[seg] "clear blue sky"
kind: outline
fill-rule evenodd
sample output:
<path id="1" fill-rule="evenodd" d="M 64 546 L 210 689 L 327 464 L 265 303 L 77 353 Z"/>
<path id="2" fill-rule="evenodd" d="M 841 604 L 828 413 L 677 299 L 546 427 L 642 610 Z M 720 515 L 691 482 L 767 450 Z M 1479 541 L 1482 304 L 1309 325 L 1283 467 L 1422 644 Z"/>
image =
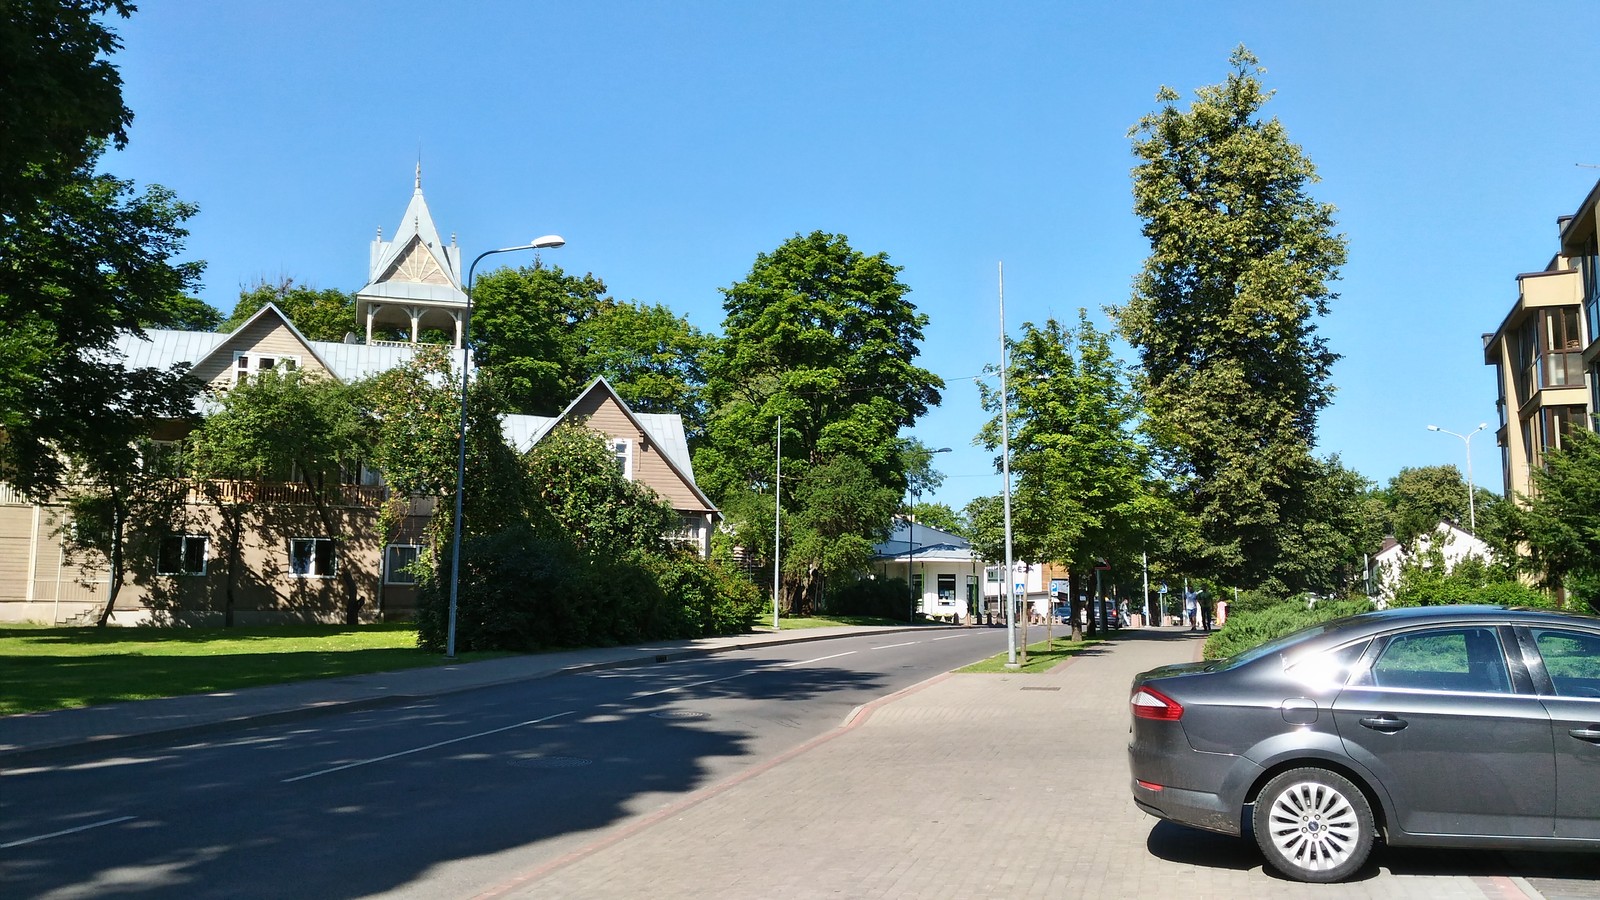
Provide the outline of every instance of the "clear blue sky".
<path id="1" fill-rule="evenodd" d="M 1380 484 L 1407 466 L 1466 462 L 1461 441 L 1424 430 L 1430 423 L 1462 433 L 1495 419 L 1493 370 L 1483 365 L 1480 335 L 1496 328 L 1516 297 L 1515 274 L 1541 269 L 1554 254 L 1557 216 L 1571 213 L 1600 175 L 1600 128 L 1593 97 L 1600 83 L 1600 2 L 1119 3 L 1115 4 L 926 2 L 228 3 L 150 2 L 118 28 L 126 47 L 116 56 L 135 117 L 130 146 L 105 162 L 119 176 L 165 184 L 200 207 L 187 248 L 208 264 L 202 297 L 228 313 L 243 286 L 287 276 L 317 288 L 360 288 L 376 229 L 392 235 L 409 197 L 420 151 L 425 192 L 441 232 L 457 232 L 466 257 L 555 231 L 569 242 L 544 260 L 603 278 L 616 298 L 666 304 L 706 331 L 720 330 L 722 288 L 743 278 L 757 254 L 815 228 L 846 235 L 859 251 L 888 253 L 929 322 L 921 362 L 948 381 L 943 403 L 914 430 L 928 446 L 954 448 L 937 459 L 948 479 L 933 499 L 955 506 L 1001 488 L 990 456 L 971 445 L 982 418 L 972 377 L 998 358 L 997 263 L 1004 261 L 1008 326 L 1075 314 L 1123 301 L 1148 249 L 1131 212 L 1129 130 L 1165 83 L 1183 94 L 1226 77 L 1228 53 L 1241 41 L 1260 57 L 1277 98 L 1267 106 L 1321 170 L 1315 197 L 1336 206 L 1350 257 L 1323 332 L 1343 358 L 1333 373 L 1340 393 L 1321 421 L 1319 447 Z M 1475 481 L 1499 491 L 1499 455 L 1489 431 L 1472 440 Z"/>

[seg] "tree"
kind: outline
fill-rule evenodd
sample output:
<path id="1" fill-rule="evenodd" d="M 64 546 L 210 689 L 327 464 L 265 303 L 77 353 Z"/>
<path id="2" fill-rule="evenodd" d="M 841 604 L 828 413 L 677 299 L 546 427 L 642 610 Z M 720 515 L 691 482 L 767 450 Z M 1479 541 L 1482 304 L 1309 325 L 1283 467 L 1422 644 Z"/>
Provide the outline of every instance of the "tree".
<path id="1" fill-rule="evenodd" d="M 221 480 L 295 482 L 304 488 L 301 496 L 312 509 L 324 536 L 334 542 L 333 573 L 342 588 L 342 611 L 345 624 L 357 624 L 364 602 L 349 565 L 341 561 L 350 536 L 337 510 L 343 483 L 360 470 L 361 461 L 367 456 L 370 437 L 368 421 L 358 402 L 358 390 L 334 380 L 295 370 L 260 373 L 230 388 L 218 398 L 221 408 L 208 415 L 190 438 L 197 477 L 210 482 Z M 230 608 L 233 582 L 241 575 L 239 546 L 243 528 L 225 528 L 230 563 L 228 592 Z M 252 501 L 242 499 L 233 510 L 224 509 L 224 516 L 246 514 Z"/>
<path id="2" fill-rule="evenodd" d="M 966 525 L 961 516 L 945 503 L 915 503 L 910 508 L 910 512 L 919 527 L 926 526 L 957 536 L 964 536 Z"/>
<path id="3" fill-rule="evenodd" d="M 139 392 L 139 378 L 108 352 L 120 334 L 177 321 L 178 299 L 197 281 L 202 264 L 173 262 L 187 233 L 180 224 L 196 211 L 158 185 L 137 196 L 130 183 L 94 173 L 92 156 L 72 177 L 14 217 L 0 216 L 0 349 L 0 463 L 0 475 L 29 497 L 46 498 L 63 488 L 64 462 L 59 453 L 66 445 L 94 443 L 102 406 L 111 398 Z"/>
<path id="4" fill-rule="evenodd" d="M 1317 333 L 1316 322 L 1336 296 L 1329 288 L 1345 258 L 1345 240 L 1334 233 L 1333 207 L 1313 201 L 1306 189 L 1318 179 L 1313 166 L 1278 121 L 1259 115 L 1271 93 L 1263 90 L 1256 58 L 1241 46 L 1231 55 L 1232 70 L 1225 83 L 1201 88 L 1188 111 L 1177 107 L 1178 94 L 1164 86 L 1157 97 L 1163 108 L 1142 118 L 1131 133 L 1139 162 L 1134 171 L 1135 208 L 1152 249 L 1127 303 L 1113 310 L 1123 334 L 1139 353 L 1152 432 L 1172 463 L 1186 512 L 1194 518 L 1201 543 L 1192 550 L 1194 568 L 1220 582 L 1251 587 L 1273 578 L 1284 582 L 1285 551 L 1281 540 L 1293 512 L 1309 508 L 1305 495 L 1319 475 L 1312 453 L 1317 413 L 1331 400 L 1330 368 L 1337 358 Z"/>
<path id="5" fill-rule="evenodd" d="M 577 362 L 582 383 L 603 375 L 629 407 L 637 412 L 681 415 L 690 447 L 696 445 L 705 428 L 705 405 L 701 396 L 706 379 L 701 360 L 710 342 L 704 334 L 664 306 L 606 302 L 576 328 L 576 336 L 582 352 Z"/>
<path id="6" fill-rule="evenodd" d="M 1546 585 L 1564 587 L 1573 599 L 1600 613 L 1600 435 L 1586 429 L 1574 428 L 1564 436 L 1562 448 L 1546 450 L 1543 467 L 1532 470 L 1533 492 L 1516 515 L 1528 552 L 1528 567 L 1542 576 Z"/>
<path id="7" fill-rule="evenodd" d="M 537 486 L 541 514 L 548 515 L 554 534 L 563 536 L 583 552 L 592 556 L 621 557 L 636 551 L 665 552 L 668 535 L 680 525 L 677 512 L 651 489 L 624 476 L 603 437 L 575 423 L 568 423 L 547 434 L 525 457 L 529 483 Z"/>
<path id="8" fill-rule="evenodd" d="M 94 170 L 106 143 L 124 147 L 132 114 L 123 103 L 120 77 L 108 58 L 121 44 L 102 20 L 109 14 L 128 17 L 133 5 L 115 0 L 11 0 L 0 25 L 0 160 L 0 382 L 0 476 L 28 496 L 42 500 L 63 489 L 65 446 L 93 446 L 99 405 L 111 398 L 137 396 L 154 374 L 132 375 L 103 354 L 121 331 L 178 322 L 177 299 L 196 282 L 201 265 L 172 263 L 186 234 L 181 225 L 195 210 L 158 186 L 136 196 L 131 184 Z"/>
<path id="9" fill-rule="evenodd" d="M 1010 437 L 1014 552 L 1026 560 L 1063 562 L 1070 570 L 1072 597 L 1083 594 L 1096 566 L 1108 563 L 1119 570 L 1129 567 L 1146 544 L 1145 527 L 1156 514 L 1156 501 L 1148 486 L 1149 456 L 1136 434 L 1139 406 L 1121 366 L 1110 351 L 1109 336 L 1097 330 L 1081 309 L 1076 330 L 1068 332 L 1053 318 L 1040 327 L 1026 322 L 1019 338 L 1011 342 L 1007 386 L 1011 393 Z M 984 407 L 995 415 L 981 431 L 979 439 L 988 450 L 1002 449 L 999 389 L 982 387 Z"/>
<path id="10" fill-rule="evenodd" d="M 1465 480 L 1454 465 L 1403 468 L 1390 481 L 1384 495 L 1388 507 L 1390 532 L 1398 542 L 1411 546 L 1420 535 L 1432 533 L 1442 519 L 1465 524 L 1467 520 L 1468 505 Z"/>
<path id="11" fill-rule="evenodd" d="M 861 463 L 871 482 L 897 499 L 907 486 L 899 434 L 938 402 L 942 380 L 914 363 L 927 319 L 905 298 L 908 291 L 885 254 L 867 256 L 852 248 L 844 236 L 815 232 L 786 241 L 770 254 L 760 254 L 746 278 L 724 290 L 724 334 L 706 357 L 708 416 L 705 441 L 694 455 L 699 481 L 724 509 L 741 508 L 740 495 L 761 494 L 766 502 L 749 505 L 771 511 L 778 421 L 783 420 L 783 512 L 802 521 L 821 521 L 825 514 L 807 508 L 807 501 L 832 495 L 826 486 L 854 479 L 861 471 L 840 461 L 843 457 Z M 787 555 L 782 590 L 792 611 L 805 611 L 821 594 L 823 573 L 837 570 L 818 545 L 809 543 L 801 556 Z M 853 536 L 871 541 L 886 533 L 895 507 L 892 503 L 879 519 L 856 519 Z M 745 548 L 760 546 L 763 518 L 733 523 Z M 812 469 L 828 468 L 826 478 L 802 490 Z M 877 503 L 865 503 L 857 511 L 877 516 Z"/>
<path id="12" fill-rule="evenodd" d="M 219 311 L 199 298 L 183 295 L 176 295 L 170 299 L 157 318 L 141 321 L 140 326 L 145 328 L 162 327 L 180 330 L 212 332 L 218 330 L 224 319 Z"/>
<path id="13" fill-rule="evenodd" d="M 1382 545 L 1384 510 L 1373 494 L 1371 483 L 1360 474 L 1343 466 L 1337 456 L 1314 461 L 1316 475 L 1301 495 L 1306 506 L 1289 509 L 1285 519 L 1285 531 L 1280 540 L 1284 557 L 1276 575 L 1282 582 L 1325 594 L 1340 595 L 1353 591 L 1365 594 L 1366 553 L 1375 553 Z"/>
<path id="14" fill-rule="evenodd" d="M 134 533 L 165 535 L 184 502 L 186 490 L 178 472 L 164 464 L 148 437 L 157 422 L 180 422 L 194 419 L 193 403 L 202 386 L 187 375 L 187 366 L 168 371 L 145 368 L 132 371 L 123 379 L 83 386 L 116 388 L 115 394 L 97 396 L 99 403 L 93 428 L 73 430 L 57 446 L 70 468 L 67 504 L 72 520 L 67 543 L 76 549 L 98 551 L 108 565 L 107 599 L 96 624 L 107 626 L 128 573 L 129 546 Z"/>
<path id="15" fill-rule="evenodd" d="M 559 267 L 537 263 L 530 267 L 497 269 L 478 279 L 473 289 L 471 339 L 479 365 L 496 370 L 508 412 L 546 416 L 556 416 L 591 378 L 581 364 L 580 328 L 607 302 L 605 284 L 592 275 L 570 276 Z"/>
<path id="16" fill-rule="evenodd" d="M 248 290 L 241 290 L 239 299 L 231 315 L 217 327 L 218 331 L 233 332 L 269 303 L 276 305 L 308 340 L 341 342 L 356 322 L 355 296 L 336 289 L 317 289 L 296 284 L 292 278 L 284 277 L 276 285 L 263 281 Z"/>

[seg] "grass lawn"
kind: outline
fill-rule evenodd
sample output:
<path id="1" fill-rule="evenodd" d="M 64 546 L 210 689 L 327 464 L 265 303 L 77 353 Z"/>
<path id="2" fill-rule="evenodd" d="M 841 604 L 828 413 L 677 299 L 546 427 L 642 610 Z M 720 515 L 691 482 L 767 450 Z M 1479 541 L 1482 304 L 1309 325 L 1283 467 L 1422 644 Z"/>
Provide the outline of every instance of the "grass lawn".
<path id="1" fill-rule="evenodd" d="M 117 628 L 0 627 L 0 715 L 79 707 L 113 702 L 236 689 L 285 682 L 438 665 L 449 662 L 439 654 L 423 652 L 416 644 L 416 627 L 408 622 L 353 627 L 317 625 L 252 628 Z M 459 654 L 458 661 L 504 656 L 499 653 Z"/>
<path id="2" fill-rule="evenodd" d="M 1054 640 L 1027 645 L 1026 661 L 1017 668 L 1008 668 L 1006 664 L 1009 655 L 1005 652 L 955 671 L 963 673 L 978 673 L 982 674 L 1023 672 L 1032 674 L 1045 672 L 1084 649 L 1102 642 L 1098 639 L 1087 639 L 1076 643 L 1063 637 Z M 1019 652 L 1019 663 L 1022 656 Z"/>

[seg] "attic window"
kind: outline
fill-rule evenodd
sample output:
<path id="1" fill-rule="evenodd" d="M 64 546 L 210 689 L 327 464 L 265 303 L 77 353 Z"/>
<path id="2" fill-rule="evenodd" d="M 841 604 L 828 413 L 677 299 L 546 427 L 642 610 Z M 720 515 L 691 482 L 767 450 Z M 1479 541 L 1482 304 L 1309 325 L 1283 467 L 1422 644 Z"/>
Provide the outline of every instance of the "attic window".
<path id="1" fill-rule="evenodd" d="M 614 458 L 624 478 L 632 480 L 632 464 L 631 442 L 626 439 L 611 439 L 610 444 Z"/>
<path id="2" fill-rule="evenodd" d="M 237 383 L 252 375 L 274 370 L 293 371 L 298 368 L 299 359 L 295 356 L 266 355 L 261 354 L 234 353 L 233 381 Z"/>

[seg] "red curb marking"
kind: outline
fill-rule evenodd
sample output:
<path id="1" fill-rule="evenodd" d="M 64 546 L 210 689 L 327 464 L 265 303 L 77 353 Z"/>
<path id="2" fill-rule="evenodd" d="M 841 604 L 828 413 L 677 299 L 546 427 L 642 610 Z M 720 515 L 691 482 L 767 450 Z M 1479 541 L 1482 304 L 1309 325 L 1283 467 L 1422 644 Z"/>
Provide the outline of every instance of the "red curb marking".
<path id="1" fill-rule="evenodd" d="M 474 896 L 473 900 L 488 900 L 507 896 L 510 892 L 536 881 L 557 870 L 611 847 L 666 819 L 674 817 L 698 805 L 864 724 L 878 708 L 922 690 L 951 676 L 947 672 L 858 707 L 849 714 L 841 725 L 744 772 L 696 792 L 676 803 L 620 828 L 597 840 Z"/>
<path id="2" fill-rule="evenodd" d="M 1530 896 L 1517 885 L 1513 879 L 1507 876 L 1473 876 L 1472 880 L 1489 900 L 1533 900 Z"/>

